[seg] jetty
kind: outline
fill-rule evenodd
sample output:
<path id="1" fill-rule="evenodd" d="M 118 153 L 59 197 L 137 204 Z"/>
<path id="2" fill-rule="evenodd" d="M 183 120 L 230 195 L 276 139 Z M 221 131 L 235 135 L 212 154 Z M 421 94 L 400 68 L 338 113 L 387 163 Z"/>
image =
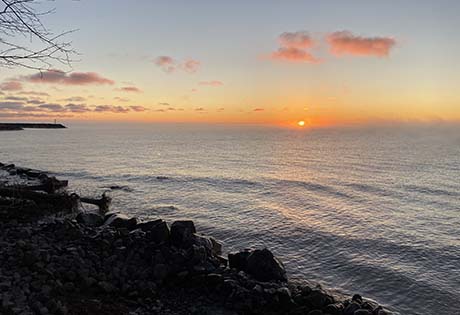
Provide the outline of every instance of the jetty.
<path id="1" fill-rule="evenodd" d="M 0 131 L 17 131 L 27 129 L 63 129 L 67 128 L 67 127 L 61 124 L 55 123 L 0 123 Z"/>

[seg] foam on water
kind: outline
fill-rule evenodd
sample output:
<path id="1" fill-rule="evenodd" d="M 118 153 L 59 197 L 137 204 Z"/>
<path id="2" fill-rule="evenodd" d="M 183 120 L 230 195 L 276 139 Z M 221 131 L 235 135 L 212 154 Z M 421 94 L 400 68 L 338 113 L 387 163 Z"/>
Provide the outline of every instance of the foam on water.
<path id="1" fill-rule="evenodd" d="M 29 130 L 17 132 L 0 133 L 0 161 L 41 169 L 51 170 L 61 177 L 70 179 L 72 188 L 83 195 L 100 194 L 112 185 L 129 188 L 112 191 L 114 206 L 119 211 L 146 218 L 162 217 L 169 220 L 188 218 L 195 220 L 200 231 L 211 234 L 224 241 L 228 250 L 260 246 L 267 246 L 280 256 L 293 276 L 319 281 L 348 293 L 359 292 L 378 301 L 403 314 L 460 314 L 457 304 L 460 295 L 460 128 L 452 126 L 302 131 L 266 128 L 170 125 L 98 125 L 84 124 L 61 130 Z"/>

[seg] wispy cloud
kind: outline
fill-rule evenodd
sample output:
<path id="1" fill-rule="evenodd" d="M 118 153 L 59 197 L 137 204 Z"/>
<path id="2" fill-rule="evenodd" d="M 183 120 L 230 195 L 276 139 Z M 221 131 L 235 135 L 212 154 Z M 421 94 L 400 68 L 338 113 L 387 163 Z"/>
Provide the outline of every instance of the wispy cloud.
<path id="1" fill-rule="evenodd" d="M 148 109 L 142 106 L 134 105 L 129 107 L 132 108 L 130 109 L 136 112 L 143 112 L 147 110 Z"/>
<path id="2" fill-rule="evenodd" d="M 256 108 L 252 110 L 255 112 L 261 112 L 266 110 L 263 108 Z"/>
<path id="3" fill-rule="evenodd" d="M 142 91 L 142 90 L 134 86 L 125 86 L 127 87 L 123 87 L 116 89 L 116 90 L 124 92 L 133 93 L 141 93 Z"/>
<path id="4" fill-rule="evenodd" d="M 340 31 L 329 34 L 327 37 L 327 41 L 330 46 L 330 53 L 337 56 L 349 55 L 354 56 L 369 56 L 384 57 L 389 56 L 391 50 L 396 44 L 396 39 L 389 37 L 369 37 L 357 36 L 348 31 Z"/>
<path id="5" fill-rule="evenodd" d="M 224 85 L 225 84 L 221 81 L 215 80 L 211 80 L 213 81 L 203 81 L 199 82 L 199 85 L 208 86 L 212 86 L 216 87 Z"/>
<path id="6" fill-rule="evenodd" d="M 93 72 L 76 72 L 68 73 L 58 70 L 51 70 L 23 77 L 24 80 L 29 82 L 36 83 L 58 84 L 65 85 L 90 85 L 92 84 L 97 85 L 112 85 L 116 82 L 107 78 L 103 77 L 97 73 Z"/>
<path id="7" fill-rule="evenodd" d="M 194 73 L 198 71 L 201 65 L 200 61 L 193 59 L 187 59 L 181 62 L 176 60 L 169 56 L 159 56 L 153 60 L 154 64 L 155 64 L 166 73 L 172 73 L 178 70 L 182 70 L 188 73 Z"/>

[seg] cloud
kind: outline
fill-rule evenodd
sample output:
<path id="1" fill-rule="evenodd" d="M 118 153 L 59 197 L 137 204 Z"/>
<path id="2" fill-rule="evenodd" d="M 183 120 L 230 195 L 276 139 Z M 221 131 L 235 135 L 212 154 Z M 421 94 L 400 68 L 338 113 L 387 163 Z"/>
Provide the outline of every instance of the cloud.
<path id="1" fill-rule="evenodd" d="M 23 91 L 16 94 L 24 95 L 39 96 L 44 96 L 46 97 L 51 96 L 47 93 L 43 92 L 27 91 Z"/>
<path id="2" fill-rule="evenodd" d="M 387 57 L 396 44 L 396 39 L 389 37 L 367 37 L 357 36 L 348 31 L 339 31 L 329 34 L 327 37 L 327 41 L 330 46 L 330 51 L 332 55 L 339 56 L 347 55 L 358 56 L 366 56 Z"/>
<path id="3" fill-rule="evenodd" d="M 320 61 L 319 59 L 315 57 L 309 52 L 301 49 L 295 48 L 294 47 L 290 48 L 281 47 L 277 51 L 272 53 L 271 55 L 271 59 L 281 61 L 296 62 L 315 63 L 319 63 Z"/>
<path id="4" fill-rule="evenodd" d="M 129 107 L 132 108 L 130 109 L 136 112 L 142 112 L 147 110 L 148 109 L 142 106 L 134 105 Z"/>
<path id="5" fill-rule="evenodd" d="M 256 108 L 252 110 L 255 112 L 260 112 L 265 111 L 265 109 L 261 108 Z"/>
<path id="6" fill-rule="evenodd" d="M 314 40 L 313 40 L 308 32 L 304 31 L 298 31 L 296 32 L 286 32 L 282 33 L 279 37 L 279 41 L 281 46 L 286 48 L 290 48 L 305 49 L 312 48 L 315 44 Z"/>
<path id="7" fill-rule="evenodd" d="M 301 63 L 299 62 L 310 63 L 318 63 L 321 61 L 313 55 L 309 50 L 315 46 L 315 42 L 307 31 L 298 31 L 296 32 L 285 32 L 280 35 L 278 39 L 280 46 L 277 51 L 271 53 L 270 57 L 272 60 L 292 62 Z"/>
<path id="8" fill-rule="evenodd" d="M 125 92 L 140 93 L 142 92 L 142 90 L 134 86 L 125 86 L 127 87 L 123 87 L 116 89 L 119 91 Z"/>
<path id="9" fill-rule="evenodd" d="M 189 73 L 194 73 L 198 71 L 201 65 L 202 64 L 198 61 L 193 59 L 187 59 L 182 65 L 183 70 Z"/>
<path id="10" fill-rule="evenodd" d="M 29 82 L 36 83 L 60 84 L 65 85 L 88 85 L 92 84 L 99 85 L 113 85 L 115 82 L 98 74 L 94 72 L 73 72 L 69 74 L 65 72 L 58 70 L 49 70 L 44 72 L 31 75 L 23 77 L 23 79 Z"/>
<path id="11" fill-rule="evenodd" d="M 0 84 L 0 90 L 7 91 L 17 91 L 22 90 L 22 83 L 18 81 L 12 80 L 11 81 L 7 81 Z"/>
<path id="12" fill-rule="evenodd" d="M 66 110 L 75 113 L 83 113 L 91 111 L 92 110 L 85 105 L 83 104 L 75 104 L 71 103 L 66 105 L 65 106 Z"/>
<path id="13" fill-rule="evenodd" d="M 62 112 L 66 111 L 64 106 L 63 106 L 59 104 L 43 104 L 38 106 L 38 108 L 40 108 L 55 112 Z"/>
<path id="14" fill-rule="evenodd" d="M 122 113 L 126 113 L 130 111 L 130 109 L 122 106 L 106 105 L 97 105 L 94 109 L 93 111 L 96 112 L 105 112 Z"/>
<path id="15" fill-rule="evenodd" d="M 114 97 L 115 100 L 122 102 L 129 102 L 129 99 L 120 97 Z"/>
<path id="16" fill-rule="evenodd" d="M 63 99 L 63 101 L 72 102 L 83 102 L 87 99 L 86 98 L 79 96 L 73 96 L 75 97 L 71 97 Z"/>
<path id="17" fill-rule="evenodd" d="M 161 102 L 159 103 L 158 104 L 158 105 L 165 106 L 170 106 L 170 103 L 165 102 Z"/>
<path id="18" fill-rule="evenodd" d="M 3 98 L 6 100 L 15 101 L 21 101 L 23 102 L 28 100 L 28 98 L 26 97 L 11 96 L 7 96 Z"/>
<path id="19" fill-rule="evenodd" d="M 220 81 L 216 80 L 211 80 L 213 81 L 203 81 L 199 82 L 199 85 L 208 86 L 213 86 L 215 87 L 224 85 L 224 83 Z"/>
<path id="20" fill-rule="evenodd" d="M 164 71 L 168 73 L 174 72 L 176 69 L 176 62 L 172 57 L 168 56 L 160 56 L 156 58 L 155 58 L 153 62 Z"/>
<path id="21" fill-rule="evenodd" d="M 179 69 L 180 69 L 188 73 L 194 73 L 198 71 L 201 65 L 200 61 L 193 59 L 187 59 L 182 62 L 176 60 L 169 56 L 159 56 L 152 61 L 166 73 L 172 73 Z"/>
<path id="22" fill-rule="evenodd" d="M 196 108 L 195 111 L 201 112 L 206 110 L 205 109 L 201 107 L 200 108 Z"/>

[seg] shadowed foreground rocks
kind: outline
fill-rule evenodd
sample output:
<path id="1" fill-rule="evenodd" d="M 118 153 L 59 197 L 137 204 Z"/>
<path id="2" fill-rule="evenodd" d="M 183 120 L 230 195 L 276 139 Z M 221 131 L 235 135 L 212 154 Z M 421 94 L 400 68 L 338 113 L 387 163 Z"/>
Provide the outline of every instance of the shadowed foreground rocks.
<path id="1" fill-rule="evenodd" d="M 0 314 L 79 314 L 121 314 L 201 314 L 205 315 L 266 314 L 319 315 L 383 315 L 388 313 L 378 306 L 356 295 L 349 299 L 340 298 L 318 286 L 313 286 L 305 282 L 289 281 L 283 265 L 268 249 L 247 250 L 222 257 L 222 244 L 213 238 L 198 234 L 193 221 L 176 221 L 170 225 L 161 219 L 144 222 L 116 213 L 101 214 L 83 212 L 75 213 L 75 207 L 69 207 L 61 217 L 52 216 L 46 211 L 40 216 L 41 209 L 39 204 L 33 202 L 33 215 L 27 216 L 30 200 L 0 195 L 0 260 Z"/>
<path id="2" fill-rule="evenodd" d="M 287 281 L 285 270 L 281 263 L 266 249 L 230 254 L 228 266 L 227 259 L 221 256 L 221 245 L 214 239 L 197 234 L 192 221 L 177 221 L 170 226 L 162 220 L 142 222 L 116 214 L 107 215 L 105 219 L 95 214 L 80 214 L 76 219 L 64 218 L 22 223 L 13 221 L 0 223 L 0 314 L 311 314 L 344 314 L 348 315 L 387 314 L 383 310 L 357 296 L 352 300 L 341 301 L 321 288 Z"/>

